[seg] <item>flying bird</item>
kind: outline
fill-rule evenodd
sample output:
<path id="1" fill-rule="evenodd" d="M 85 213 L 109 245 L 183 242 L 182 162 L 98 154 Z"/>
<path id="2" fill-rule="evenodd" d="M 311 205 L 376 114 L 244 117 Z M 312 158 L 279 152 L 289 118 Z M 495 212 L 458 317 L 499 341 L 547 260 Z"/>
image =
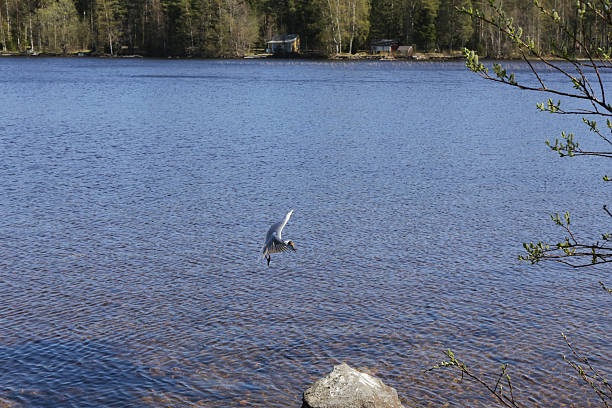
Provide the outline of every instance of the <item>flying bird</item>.
<path id="1" fill-rule="evenodd" d="M 291 209 L 285 216 L 283 220 L 272 225 L 268 231 L 263 249 L 263 256 L 266 258 L 268 267 L 271 259 L 270 254 L 283 252 L 292 249 L 294 252 L 296 249 L 293 241 L 289 240 L 287 241 L 283 241 L 281 233 L 287 223 L 293 212 Z"/>

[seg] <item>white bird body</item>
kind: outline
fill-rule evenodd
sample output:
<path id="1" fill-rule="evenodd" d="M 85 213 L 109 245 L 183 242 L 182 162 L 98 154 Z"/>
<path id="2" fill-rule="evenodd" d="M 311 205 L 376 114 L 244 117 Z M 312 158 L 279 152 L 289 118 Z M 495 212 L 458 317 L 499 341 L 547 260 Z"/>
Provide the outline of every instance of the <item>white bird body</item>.
<path id="1" fill-rule="evenodd" d="M 285 241 L 282 238 L 282 231 L 289 220 L 294 210 L 290 210 L 281 222 L 274 223 L 267 232 L 265 243 L 263 249 L 263 254 L 269 266 L 270 260 L 270 254 L 283 252 L 291 249 L 295 251 L 294 242 L 289 240 Z"/>

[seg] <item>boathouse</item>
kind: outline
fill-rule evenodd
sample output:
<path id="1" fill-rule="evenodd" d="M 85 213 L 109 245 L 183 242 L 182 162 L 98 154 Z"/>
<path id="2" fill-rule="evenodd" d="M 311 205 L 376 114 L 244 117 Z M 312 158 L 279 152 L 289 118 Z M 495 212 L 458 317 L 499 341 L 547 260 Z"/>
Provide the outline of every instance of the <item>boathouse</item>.
<path id="1" fill-rule="evenodd" d="M 271 40 L 266 43 L 267 45 L 266 52 L 274 54 L 290 54 L 299 52 L 299 35 L 295 34 L 286 34 L 282 35 L 278 35 L 274 36 Z"/>

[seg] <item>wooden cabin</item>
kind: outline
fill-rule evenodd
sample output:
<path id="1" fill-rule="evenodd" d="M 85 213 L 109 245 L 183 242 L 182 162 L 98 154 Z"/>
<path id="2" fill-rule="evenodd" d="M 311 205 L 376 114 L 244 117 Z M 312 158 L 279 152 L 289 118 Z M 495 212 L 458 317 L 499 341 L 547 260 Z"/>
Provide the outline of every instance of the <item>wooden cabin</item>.
<path id="1" fill-rule="evenodd" d="M 370 44 L 371 53 L 373 54 L 386 53 L 390 53 L 398 49 L 399 43 L 397 40 L 387 39 L 384 39 L 375 41 Z"/>

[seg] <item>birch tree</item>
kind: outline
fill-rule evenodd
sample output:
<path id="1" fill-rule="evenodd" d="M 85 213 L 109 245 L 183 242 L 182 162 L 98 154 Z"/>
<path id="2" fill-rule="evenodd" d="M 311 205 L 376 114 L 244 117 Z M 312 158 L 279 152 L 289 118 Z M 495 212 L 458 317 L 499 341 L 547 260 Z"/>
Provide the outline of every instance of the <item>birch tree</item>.
<path id="1" fill-rule="evenodd" d="M 327 0 L 328 12 L 327 17 L 329 21 L 329 27 L 334 49 L 336 54 L 339 54 L 342 50 L 342 34 L 340 22 L 340 12 L 339 8 L 340 0 Z"/>
<path id="2" fill-rule="evenodd" d="M 222 50 L 227 51 L 232 55 L 237 56 L 245 55 L 251 48 L 257 36 L 257 21 L 255 16 L 247 3 L 243 0 L 224 0 L 220 12 L 220 24 L 223 33 L 222 37 L 223 41 L 221 42 Z"/>
<path id="3" fill-rule="evenodd" d="M 28 2 L 28 12 L 29 30 L 30 48 L 31 52 L 34 52 L 34 40 L 32 24 L 32 14 L 33 14 L 32 10 L 30 6 L 30 2 Z"/>
<path id="4" fill-rule="evenodd" d="M 73 2 L 70 0 L 56 0 L 58 1 L 48 2 L 45 7 L 39 8 L 36 12 L 35 18 L 38 25 L 39 45 L 42 51 L 60 52 L 64 53 L 71 49 L 75 49 L 80 42 L 79 35 L 81 33 L 80 26 L 81 23 Z M 32 35 L 32 46 L 33 44 L 33 33 Z"/>
<path id="5" fill-rule="evenodd" d="M 362 42 L 366 39 L 369 33 L 369 24 L 370 4 L 368 0 L 326 0 L 326 6 L 324 16 L 327 22 L 327 39 L 328 48 L 332 50 L 337 54 L 347 51 L 353 53 L 353 44 L 355 41 Z"/>
<path id="6" fill-rule="evenodd" d="M 121 26 L 122 8 L 119 0 L 98 0 L 96 12 L 97 13 L 98 29 L 98 42 L 103 50 L 107 44 L 110 55 L 114 55 L 120 39 L 121 32 L 120 28 Z"/>
<path id="7" fill-rule="evenodd" d="M 370 5 L 367 0 L 349 0 L 350 26 L 350 31 L 349 48 L 348 52 L 352 54 L 353 52 L 353 44 L 356 39 L 360 43 L 364 42 L 369 33 L 370 23 L 369 21 Z"/>

